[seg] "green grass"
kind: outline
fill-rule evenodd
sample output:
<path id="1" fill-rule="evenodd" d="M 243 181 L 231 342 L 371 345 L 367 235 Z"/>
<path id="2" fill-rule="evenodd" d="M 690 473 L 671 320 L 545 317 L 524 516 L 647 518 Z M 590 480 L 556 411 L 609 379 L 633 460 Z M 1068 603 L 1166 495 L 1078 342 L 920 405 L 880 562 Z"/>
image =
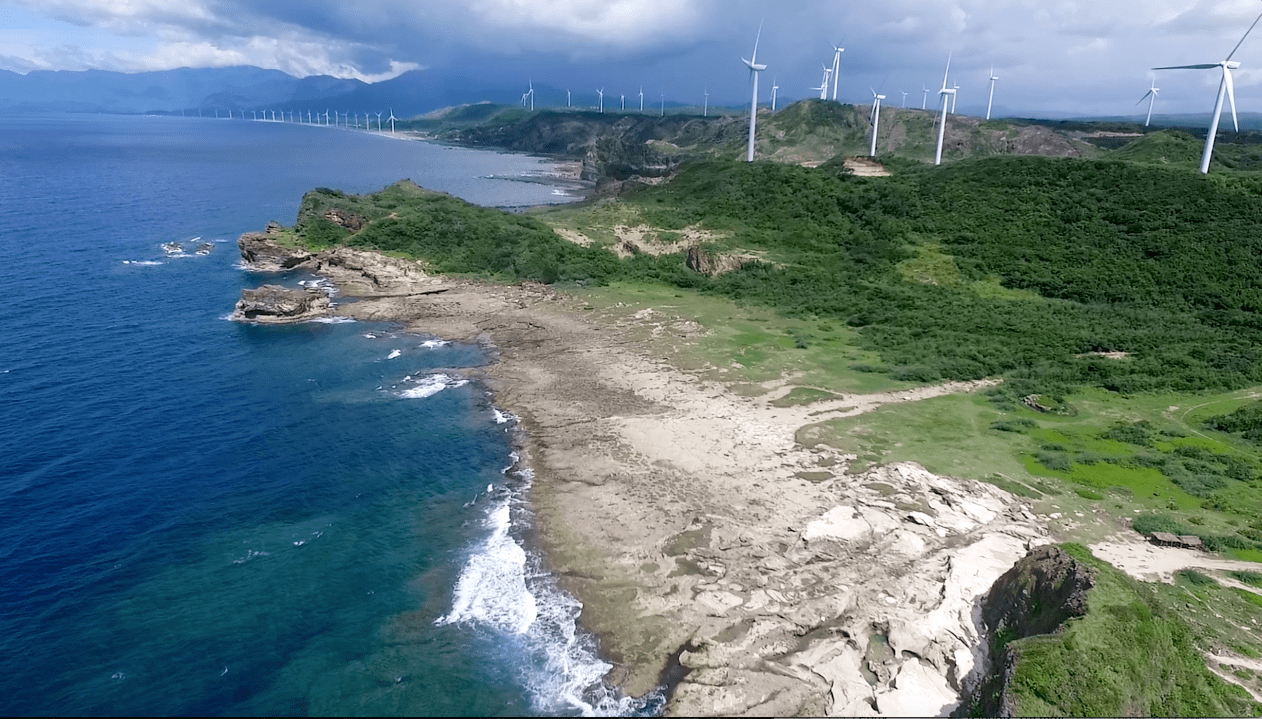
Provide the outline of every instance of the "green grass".
<path id="1" fill-rule="evenodd" d="M 1197 627 L 1182 618 L 1183 608 L 1176 594 L 1132 579 L 1095 558 L 1082 546 L 1067 545 L 1065 549 L 1095 570 L 1095 585 L 1088 594 L 1088 614 L 1068 621 L 1058 634 L 1029 637 L 1009 644 L 1019 657 L 1010 688 L 1019 716 L 1046 715 L 1077 716 L 1234 716 L 1257 715 L 1262 709 L 1243 689 L 1227 683 L 1206 669 Z M 1193 588 L 1210 593 L 1216 588 L 1196 583 Z"/>

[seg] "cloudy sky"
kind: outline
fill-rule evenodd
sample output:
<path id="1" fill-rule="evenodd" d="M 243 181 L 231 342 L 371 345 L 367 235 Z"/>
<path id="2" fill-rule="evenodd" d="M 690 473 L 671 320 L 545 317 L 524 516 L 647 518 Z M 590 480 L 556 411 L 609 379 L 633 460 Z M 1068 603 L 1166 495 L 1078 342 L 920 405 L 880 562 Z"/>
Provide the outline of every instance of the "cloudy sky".
<path id="1" fill-rule="evenodd" d="M 743 0 L 319 0 L 0 0 L 0 68 L 15 71 L 104 69 L 130 72 L 249 64 L 302 76 L 320 73 L 375 82 L 411 70 L 524 87 L 528 79 L 562 88 L 634 97 L 642 84 L 647 98 L 699 103 L 706 88 L 713 103 L 736 103 L 748 96 L 748 74 L 740 59 L 749 56 L 759 24 L 763 25 L 757 60 L 770 65 L 761 84 L 765 95 L 774 77 L 782 97 L 803 98 L 821 81 L 821 63 L 832 63 L 833 44 L 843 44 L 839 99 L 869 102 L 873 86 L 890 96 L 886 104 L 922 104 L 922 87 L 938 88 L 948 53 L 953 53 L 952 82 L 960 86 L 959 109 L 984 107 L 990 67 L 999 77 L 994 104 L 1016 114 L 1129 114 L 1143 111 L 1134 104 L 1148 90 L 1152 66 L 1216 62 L 1225 58 L 1262 10 L 1260 0 L 819 0 L 774 3 Z M 1183 70 L 1158 73 L 1158 112 L 1208 112 L 1220 79 L 1218 71 Z M 1262 25 L 1233 57 L 1244 65 L 1235 75 L 1239 110 L 1262 112 Z"/>

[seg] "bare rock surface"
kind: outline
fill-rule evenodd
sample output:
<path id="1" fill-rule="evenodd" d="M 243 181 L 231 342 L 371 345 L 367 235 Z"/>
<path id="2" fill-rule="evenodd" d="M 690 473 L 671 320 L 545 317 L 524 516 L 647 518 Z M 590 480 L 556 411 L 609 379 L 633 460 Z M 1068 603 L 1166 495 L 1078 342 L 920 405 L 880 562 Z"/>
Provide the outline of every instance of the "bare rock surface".
<path id="1" fill-rule="evenodd" d="M 275 324 L 306 321 L 326 315 L 331 308 L 329 299 L 325 294 L 301 289 L 292 289 L 276 285 L 264 285 L 256 289 L 245 289 L 231 316 L 233 320 Z"/>

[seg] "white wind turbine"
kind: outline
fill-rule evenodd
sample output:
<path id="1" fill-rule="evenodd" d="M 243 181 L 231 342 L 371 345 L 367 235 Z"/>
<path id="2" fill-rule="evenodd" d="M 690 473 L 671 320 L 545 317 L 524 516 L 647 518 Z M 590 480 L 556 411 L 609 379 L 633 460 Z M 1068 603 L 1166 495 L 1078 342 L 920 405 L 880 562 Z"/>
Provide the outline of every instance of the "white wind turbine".
<path id="1" fill-rule="evenodd" d="M 906 108 L 907 97 L 909 93 L 906 91 L 900 91 L 903 97 L 902 102 L 902 108 Z"/>
<path id="2" fill-rule="evenodd" d="M 397 118 L 393 115 L 392 108 L 390 108 L 388 120 L 391 122 L 391 134 L 394 135 L 395 133 L 395 122 Z"/>
<path id="3" fill-rule="evenodd" d="M 644 95 L 642 86 L 641 84 L 639 92 L 639 96 L 640 112 L 643 113 L 644 109 Z"/>
<path id="4" fill-rule="evenodd" d="M 708 117 L 708 88 L 704 91 L 703 112 L 703 117 Z M 774 97 L 774 91 L 773 94 Z"/>
<path id="5" fill-rule="evenodd" d="M 1144 99 L 1149 99 L 1150 102 L 1145 123 L 1145 127 L 1148 127 L 1150 122 L 1154 104 L 1156 97 L 1160 90 L 1155 87 L 1155 77 L 1154 77 L 1149 91 L 1136 103 L 1137 107 Z"/>
<path id="6" fill-rule="evenodd" d="M 534 92 L 532 79 L 528 79 L 529 90 L 527 94 L 529 101 L 529 109 L 532 113 L 534 110 Z M 392 134 L 393 132 L 393 124 L 392 126 Z"/>
<path id="7" fill-rule="evenodd" d="M 758 73 L 767 69 L 767 64 L 758 64 L 756 60 L 756 53 L 761 31 L 761 24 L 756 36 L 756 40 L 750 60 L 741 59 L 749 67 L 752 89 L 749 131 L 747 149 L 747 161 L 752 162 L 754 158 L 758 88 Z"/>
<path id="8" fill-rule="evenodd" d="M 832 100 L 837 101 L 837 86 L 839 71 L 839 63 L 841 54 L 845 49 L 839 46 L 834 46 L 835 53 L 832 68 L 833 87 L 832 88 Z"/>
<path id="9" fill-rule="evenodd" d="M 625 94 L 621 94 L 620 97 L 620 103 L 621 101 L 620 109 L 625 112 Z"/>
<path id="10" fill-rule="evenodd" d="M 922 99 L 922 110 L 927 109 L 927 96 L 929 92 L 928 88 L 922 86 L 924 95 Z"/>
<path id="11" fill-rule="evenodd" d="M 661 103 L 661 107 L 660 116 L 664 117 L 664 92 L 662 92 L 660 96 Z"/>
<path id="12" fill-rule="evenodd" d="M 771 91 L 771 111 L 774 113 L 776 110 L 776 103 L 778 87 L 777 81 L 773 77 L 773 85 Z"/>
<path id="13" fill-rule="evenodd" d="M 381 123 L 381 117 L 383 113 L 379 112 L 376 112 L 377 119 L 378 123 L 378 132 L 381 132 L 382 128 Z"/>
<path id="14" fill-rule="evenodd" d="M 567 87 L 567 108 L 571 107 L 571 92 Z"/>
<path id="15" fill-rule="evenodd" d="M 822 65 L 823 75 L 821 86 L 820 99 L 827 100 L 829 80 L 832 74 L 832 68 Z"/>
<path id="16" fill-rule="evenodd" d="M 599 97 L 599 112 L 603 114 L 603 88 L 597 90 Z"/>
<path id="17" fill-rule="evenodd" d="M 877 136 L 878 132 L 881 103 L 887 96 L 878 93 L 872 88 L 873 100 L 873 104 L 871 113 L 872 131 L 870 150 L 869 156 L 874 157 L 876 153 Z"/>
<path id="18" fill-rule="evenodd" d="M 995 83 L 999 78 L 994 73 L 993 67 L 992 67 L 989 79 L 990 84 L 986 118 L 988 121 L 991 117 L 991 109 L 993 101 L 993 95 Z"/>
<path id="19" fill-rule="evenodd" d="M 951 57 L 949 55 L 944 76 L 942 87 L 939 91 L 942 102 L 941 114 L 939 122 L 937 143 L 936 144 L 934 165 L 940 165 L 942 152 L 948 103 L 948 99 L 952 97 L 956 94 L 956 89 L 947 87 Z"/>
<path id="20" fill-rule="evenodd" d="M 956 83 L 953 87 L 954 92 L 951 99 L 951 109 L 950 111 L 952 115 L 956 114 L 956 100 L 958 96 L 958 90 L 960 86 Z"/>
<path id="21" fill-rule="evenodd" d="M 1231 71 L 1240 67 L 1240 62 L 1230 60 L 1262 18 L 1260 14 L 1225 60 L 1216 63 L 1154 68 L 1154 70 L 1175 69 L 1211 69 L 1221 67 L 1222 77 L 1211 121 L 1207 135 L 1200 167 L 1200 173 L 1207 174 L 1211 160 L 1213 147 L 1221 114 L 1224 94 L 1226 94 L 1230 102 L 1234 125 L 1238 133 L 1238 123 L 1234 95 L 1234 86 Z"/>

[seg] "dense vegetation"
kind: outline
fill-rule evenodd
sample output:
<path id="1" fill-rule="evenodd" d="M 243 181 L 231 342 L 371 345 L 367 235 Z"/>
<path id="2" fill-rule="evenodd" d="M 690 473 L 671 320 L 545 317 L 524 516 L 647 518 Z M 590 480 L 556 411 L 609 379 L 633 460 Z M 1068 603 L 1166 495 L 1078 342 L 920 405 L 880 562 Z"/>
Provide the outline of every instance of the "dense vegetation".
<path id="1" fill-rule="evenodd" d="M 788 315 L 836 319 L 860 329 L 863 340 L 884 362 L 866 368 L 917 382 L 1008 375 L 1010 395 L 1039 391 L 1055 396 L 1074 386 L 1091 385 L 1119 392 L 1230 389 L 1262 382 L 1262 264 L 1262 199 L 1256 181 L 1137 163 L 1034 157 L 997 157 L 932 168 L 902 163 L 892 178 L 855 178 L 832 166 L 814 169 L 765 163 L 706 161 L 685 166 L 670 183 L 645 189 L 627 200 L 651 224 L 671 231 L 698 224 L 728 234 L 730 246 L 755 251 L 767 259 L 712 278 L 688 270 L 681 255 L 618 260 L 603 250 L 562 242 L 539 220 L 475 207 L 443 195 L 397 186 L 365 198 L 314 192 L 304 203 L 299 225 L 308 242 L 322 245 L 337 242 L 422 256 L 444 272 L 487 273 L 513 279 L 601 283 L 614 279 L 662 282 L 777 308 Z M 331 206 L 371 221 L 359 231 L 325 218 Z"/>

